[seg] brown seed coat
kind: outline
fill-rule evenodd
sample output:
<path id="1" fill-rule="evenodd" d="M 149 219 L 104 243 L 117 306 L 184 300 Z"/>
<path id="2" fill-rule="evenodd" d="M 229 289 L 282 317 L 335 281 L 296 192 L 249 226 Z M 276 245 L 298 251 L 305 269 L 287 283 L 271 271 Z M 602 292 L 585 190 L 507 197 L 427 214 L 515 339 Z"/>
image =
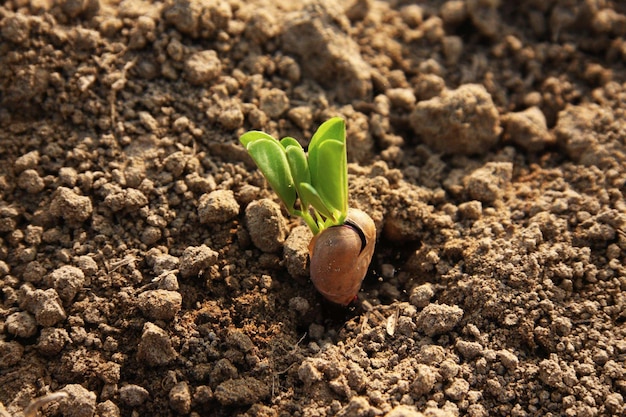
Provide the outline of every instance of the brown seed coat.
<path id="1" fill-rule="evenodd" d="M 376 229 L 373 220 L 363 211 L 356 209 L 349 209 L 347 218 L 343 225 L 331 227 L 314 236 L 309 245 L 311 280 L 318 291 L 327 299 L 338 304 L 347 305 L 356 297 L 366 274 L 374 252 L 376 237 Z"/>

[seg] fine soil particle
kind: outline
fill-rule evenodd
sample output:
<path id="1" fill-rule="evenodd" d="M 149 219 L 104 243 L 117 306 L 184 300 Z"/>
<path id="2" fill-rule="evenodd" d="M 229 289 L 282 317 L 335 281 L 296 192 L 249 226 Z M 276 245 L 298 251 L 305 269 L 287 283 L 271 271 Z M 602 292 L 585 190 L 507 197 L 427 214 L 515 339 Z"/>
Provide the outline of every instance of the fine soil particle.
<path id="1" fill-rule="evenodd" d="M 44 416 L 259 416 L 342 417 L 459 416 L 623 416 L 626 387 L 626 8 L 620 1 L 545 2 L 358 0 L 168 0 L 157 2 L 134 0 L 5 1 L 0 5 L 0 417 L 36 412 Z M 284 209 L 237 139 L 247 130 L 262 130 L 276 137 L 293 137 L 305 147 L 319 125 L 335 115 L 346 120 L 350 205 L 369 213 L 378 228 L 376 250 L 358 299 L 345 309 L 324 301 L 309 282 L 308 229 Z"/>

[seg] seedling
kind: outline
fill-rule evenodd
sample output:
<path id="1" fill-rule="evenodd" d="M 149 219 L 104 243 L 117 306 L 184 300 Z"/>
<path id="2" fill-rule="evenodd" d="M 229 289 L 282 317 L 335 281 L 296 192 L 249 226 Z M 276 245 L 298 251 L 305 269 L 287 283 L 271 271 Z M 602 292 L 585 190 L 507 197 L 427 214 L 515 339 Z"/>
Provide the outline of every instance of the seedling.
<path id="1" fill-rule="evenodd" d="M 337 116 L 323 123 L 314 134 L 308 147 L 308 156 L 296 139 L 289 137 L 278 140 L 261 131 L 250 131 L 240 137 L 240 142 L 244 145 L 272 188 L 282 201 L 290 214 L 302 217 L 314 235 L 309 245 L 311 279 L 320 293 L 329 300 L 345 306 L 355 299 L 373 255 L 376 236 L 375 224 L 364 211 L 348 208 L 348 186 L 346 136 L 345 122 Z"/>
<path id="2" fill-rule="evenodd" d="M 335 117 L 322 124 L 313 136 L 308 149 L 308 158 L 298 140 L 287 136 L 279 141 L 262 131 L 249 131 L 240 137 L 240 142 L 244 145 L 272 188 L 282 201 L 290 214 L 302 217 L 314 235 L 329 227 L 344 224 L 348 211 L 348 189 L 345 122 L 341 118 Z"/>

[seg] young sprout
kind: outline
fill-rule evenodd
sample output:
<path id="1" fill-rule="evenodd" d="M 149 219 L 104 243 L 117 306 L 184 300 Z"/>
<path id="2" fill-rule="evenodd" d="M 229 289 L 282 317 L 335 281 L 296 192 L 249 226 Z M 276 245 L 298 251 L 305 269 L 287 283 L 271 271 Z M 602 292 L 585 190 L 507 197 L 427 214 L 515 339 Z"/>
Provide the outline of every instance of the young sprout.
<path id="1" fill-rule="evenodd" d="M 250 131 L 240 136 L 240 142 L 244 145 L 272 188 L 282 201 L 290 214 L 301 217 L 315 235 L 309 245 L 311 264 L 311 278 L 318 291 L 328 299 L 339 304 L 347 305 L 356 297 L 373 255 L 376 233 L 374 223 L 366 213 L 348 207 L 348 183 L 345 121 L 336 116 L 322 124 L 314 134 L 308 147 L 308 155 L 296 139 L 289 137 L 278 140 L 261 131 Z"/>
<path id="2" fill-rule="evenodd" d="M 244 145 L 272 188 L 283 202 L 290 214 L 302 217 L 314 234 L 316 234 L 329 227 L 343 224 L 348 212 L 348 191 L 345 122 L 340 118 L 335 117 L 322 124 L 313 136 L 308 149 L 308 158 L 298 140 L 291 137 L 286 137 L 278 141 L 271 136 L 261 131 L 250 131 L 240 136 L 240 142 Z"/>

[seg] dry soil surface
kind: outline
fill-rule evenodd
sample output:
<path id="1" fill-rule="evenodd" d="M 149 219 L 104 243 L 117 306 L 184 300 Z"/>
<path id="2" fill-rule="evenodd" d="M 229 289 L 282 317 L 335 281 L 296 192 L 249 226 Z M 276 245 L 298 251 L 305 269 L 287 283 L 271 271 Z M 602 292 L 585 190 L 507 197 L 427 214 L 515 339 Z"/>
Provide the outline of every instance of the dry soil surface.
<path id="1" fill-rule="evenodd" d="M 625 413 L 626 362 L 626 3 L 616 0 L 284 1 L 256 0 L 7 0 L 0 8 L 0 404 L 0 415 L 20 416 L 35 398 L 62 391 L 38 411 L 45 416 L 406 416 L 605 416 Z M 289 218 L 237 140 L 248 129 L 262 129 L 278 137 L 292 136 L 306 144 L 318 125 L 332 116 L 343 116 L 348 126 L 351 204 L 371 214 L 379 231 L 376 253 L 358 299 L 347 309 L 324 302 L 308 280 L 306 247 L 311 236 L 297 219 Z"/>

